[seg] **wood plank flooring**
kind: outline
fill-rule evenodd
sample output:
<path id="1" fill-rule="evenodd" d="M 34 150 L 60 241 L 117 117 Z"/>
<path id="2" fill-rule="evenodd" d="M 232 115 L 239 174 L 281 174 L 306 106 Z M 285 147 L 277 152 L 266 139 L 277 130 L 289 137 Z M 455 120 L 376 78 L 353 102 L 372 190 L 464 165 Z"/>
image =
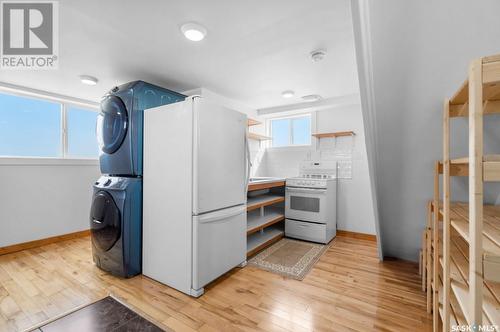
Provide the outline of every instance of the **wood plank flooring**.
<path id="1" fill-rule="evenodd" d="M 0 256 L 0 331 L 20 331 L 42 323 L 84 304 L 92 302 L 111 294 L 159 325 L 180 331 L 431 331 L 431 316 L 426 313 L 426 295 L 421 291 L 417 264 L 395 260 L 378 261 L 375 242 L 339 236 L 303 281 L 292 280 L 251 267 L 234 270 L 207 287 L 205 295 L 198 299 L 194 299 L 143 276 L 125 280 L 113 277 L 94 267 L 91 256 L 90 238 L 86 237 L 62 242 L 6 255 Z"/>

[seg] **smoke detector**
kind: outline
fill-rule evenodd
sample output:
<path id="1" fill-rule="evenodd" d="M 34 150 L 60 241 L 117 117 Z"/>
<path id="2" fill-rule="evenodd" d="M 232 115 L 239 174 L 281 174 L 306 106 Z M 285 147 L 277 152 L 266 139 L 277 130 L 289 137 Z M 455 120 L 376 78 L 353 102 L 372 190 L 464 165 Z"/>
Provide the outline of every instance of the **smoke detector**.
<path id="1" fill-rule="evenodd" d="M 318 62 L 322 60 L 323 60 L 327 53 L 326 50 L 322 49 L 317 49 L 319 50 L 312 51 L 310 54 L 311 58 L 313 62 Z"/>

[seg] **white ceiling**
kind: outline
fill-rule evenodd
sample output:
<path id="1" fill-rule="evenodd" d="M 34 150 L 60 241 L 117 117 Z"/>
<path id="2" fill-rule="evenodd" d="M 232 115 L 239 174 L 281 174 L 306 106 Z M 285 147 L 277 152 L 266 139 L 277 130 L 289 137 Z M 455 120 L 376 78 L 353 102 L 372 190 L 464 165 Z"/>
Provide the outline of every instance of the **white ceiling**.
<path id="1" fill-rule="evenodd" d="M 58 70 L 34 71 L 0 71 L 0 81 L 85 99 L 97 101 L 109 89 L 118 84 L 140 79 L 179 91 L 204 87 L 257 108 L 263 108 L 298 102 L 303 95 L 319 94 L 326 98 L 358 93 L 357 74 L 349 0 L 255 0 L 251 1 L 229 0 L 126 1 L 122 0 L 65 0 L 59 2 L 60 32 L 60 61 Z M 206 39 L 197 43 L 185 40 L 178 27 L 189 20 L 199 22 L 209 30 Z M 316 48 L 325 48 L 329 52 L 323 61 L 313 64 L 308 54 Z M 92 75 L 100 79 L 97 86 L 83 86 L 77 77 L 82 74 Z M 291 99 L 283 99 L 280 92 L 292 89 L 297 95 Z"/>

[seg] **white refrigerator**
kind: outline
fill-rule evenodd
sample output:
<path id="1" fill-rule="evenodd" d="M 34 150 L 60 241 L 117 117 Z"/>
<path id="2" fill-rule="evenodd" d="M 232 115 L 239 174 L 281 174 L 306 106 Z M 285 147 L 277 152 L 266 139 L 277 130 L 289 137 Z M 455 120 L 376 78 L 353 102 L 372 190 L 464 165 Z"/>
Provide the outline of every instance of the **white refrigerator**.
<path id="1" fill-rule="evenodd" d="M 144 110 L 143 197 L 143 274 L 192 296 L 202 296 L 204 286 L 236 266 L 246 264 L 246 192 L 249 174 L 247 131 L 247 116 L 241 113 L 221 106 L 202 97 L 194 96 L 181 102 Z"/>

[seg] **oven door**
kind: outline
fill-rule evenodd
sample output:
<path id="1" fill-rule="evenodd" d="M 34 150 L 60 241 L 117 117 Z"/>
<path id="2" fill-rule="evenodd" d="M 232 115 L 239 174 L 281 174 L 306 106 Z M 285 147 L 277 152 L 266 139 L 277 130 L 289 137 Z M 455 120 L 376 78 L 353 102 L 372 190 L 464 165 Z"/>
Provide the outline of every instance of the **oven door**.
<path id="1" fill-rule="evenodd" d="M 326 189 L 310 188 L 286 187 L 286 191 L 285 214 L 286 218 L 317 223 L 326 223 Z"/>

